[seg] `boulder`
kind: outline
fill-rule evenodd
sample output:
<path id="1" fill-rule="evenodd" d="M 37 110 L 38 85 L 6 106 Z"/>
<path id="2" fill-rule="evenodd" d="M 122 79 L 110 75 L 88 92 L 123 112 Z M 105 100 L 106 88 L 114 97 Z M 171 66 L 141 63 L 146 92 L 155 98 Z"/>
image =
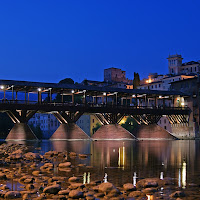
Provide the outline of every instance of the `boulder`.
<path id="1" fill-rule="evenodd" d="M 56 185 L 52 185 L 45 188 L 44 188 L 43 192 L 45 193 L 56 194 L 61 190 L 61 186 L 57 184 Z"/>
<path id="2" fill-rule="evenodd" d="M 12 199 L 21 198 L 21 193 L 17 191 L 8 191 L 7 193 L 6 191 L 5 198 L 9 199 Z"/>
<path id="3" fill-rule="evenodd" d="M 82 198 L 83 196 L 83 192 L 78 190 L 71 190 L 69 193 L 69 197 L 79 199 L 77 198 Z"/>

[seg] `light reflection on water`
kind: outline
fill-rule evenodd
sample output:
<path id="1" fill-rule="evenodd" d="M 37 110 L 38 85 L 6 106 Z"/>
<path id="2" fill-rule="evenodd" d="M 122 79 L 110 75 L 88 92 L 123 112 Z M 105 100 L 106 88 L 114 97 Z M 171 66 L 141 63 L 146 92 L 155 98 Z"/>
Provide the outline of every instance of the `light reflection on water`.
<path id="1" fill-rule="evenodd" d="M 166 177 L 174 178 L 175 184 L 180 187 L 185 188 L 189 182 L 199 184 L 200 167 L 199 148 L 199 141 L 189 140 L 188 141 L 180 140 L 161 141 L 155 140 L 157 141 L 54 141 L 26 142 L 26 144 L 35 148 L 41 147 L 41 150 L 34 150 L 34 152 L 40 151 L 43 155 L 46 151 L 53 150 L 60 152 L 67 151 L 71 152 L 71 151 L 84 154 L 92 154 L 86 159 L 81 161 L 81 163 L 94 167 L 94 170 L 88 173 L 83 174 L 84 182 L 95 180 L 103 180 L 103 179 L 107 173 L 107 179 L 115 185 L 120 186 L 125 183 L 131 183 L 135 184 L 135 182 L 142 178 L 153 177 L 161 178 Z"/>

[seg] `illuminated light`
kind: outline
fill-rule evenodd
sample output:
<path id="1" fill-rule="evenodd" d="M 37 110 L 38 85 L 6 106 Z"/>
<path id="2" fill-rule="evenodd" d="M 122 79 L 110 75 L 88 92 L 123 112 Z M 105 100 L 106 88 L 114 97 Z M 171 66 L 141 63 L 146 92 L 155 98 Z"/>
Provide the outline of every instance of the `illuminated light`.
<path id="1" fill-rule="evenodd" d="M 104 91 L 103 95 L 106 96 L 106 93 Z"/>
<path id="2" fill-rule="evenodd" d="M 88 172 L 87 181 L 88 185 L 90 182 L 90 172 Z"/>
<path id="3" fill-rule="evenodd" d="M 146 80 L 146 83 L 149 83 L 149 80 Z"/>
<path id="4" fill-rule="evenodd" d="M 178 186 L 181 187 L 181 170 L 179 168 L 179 173 L 178 182 Z"/>
<path id="5" fill-rule="evenodd" d="M 121 162 L 120 163 L 121 158 L 120 155 L 121 151 L 120 153 L 120 146 L 119 148 L 119 156 L 118 161 L 118 165 L 120 168 Z"/>
<path id="6" fill-rule="evenodd" d="M 137 179 L 136 181 L 137 178 L 137 175 L 135 171 L 134 173 L 133 180 L 133 186 L 136 186 Z"/>
<path id="7" fill-rule="evenodd" d="M 38 88 L 39 93 L 42 89 L 40 88 Z"/>
<path id="8" fill-rule="evenodd" d="M 86 171 L 83 175 L 83 184 L 87 183 L 86 182 L 86 175 L 87 177 Z"/>
<path id="9" fill-rule="evenodd" d="M 181 104 L 183 107 L 185 105 L 183 101 Z"/>
<path id="10" fill-rule="evenodd" d="M 164 178 L 164 173 L 162 171 L 160 174 L 160 179 L 163 180 Z"/>
<path id="11" fill-rule="evenodd" d="M 74 93 L 76 91 L 73 90 L 70 92 Z"/>
<path id="12" fill-rule="evenodd" d="M 186 163 L 184 160 L 182 168 L 182 188 L 185 189 L 186 187 Z"/>
<path id="13" fill-rule="evenodd" d="M 86 91 L 87 90 L 83 90 L 84 94 Z"/>
<path id="14" fill-rule="evenodd" d="M 105 184 L 107 182 L 108 182 L 107 178 L 108 176 L 106 172 L 103 180 Z"/>
<path id="15" fill-rule="evenodd" d="M 159 96 L 159 98 L 162 98 L 162 96 Z"/>
<path id="16" fill-rule="evenodd" d="M 2 84 L 0 87 L 2 89 L 4 89 L 4 86 Z"/>
<path id="17" fill-rule="evenodd" d="M 132 95 L 133 99 L 135 96 L 136 95 Z"/>

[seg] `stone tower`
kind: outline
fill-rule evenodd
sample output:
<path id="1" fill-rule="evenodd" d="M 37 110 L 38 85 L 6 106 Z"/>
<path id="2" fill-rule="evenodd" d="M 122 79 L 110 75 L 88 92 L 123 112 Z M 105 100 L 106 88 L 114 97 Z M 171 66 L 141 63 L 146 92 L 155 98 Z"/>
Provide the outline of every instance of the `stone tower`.
<path id="1" fill-rule="evenodd" d="M 168 61 L 168 66 L 169 74 L 173 74 L 176 75 L 181 73 L 182 60 L 183 60 L 182 56 L 177 54 L 173 55 L 169 55 L 168 59 L 167 57 Z"/>

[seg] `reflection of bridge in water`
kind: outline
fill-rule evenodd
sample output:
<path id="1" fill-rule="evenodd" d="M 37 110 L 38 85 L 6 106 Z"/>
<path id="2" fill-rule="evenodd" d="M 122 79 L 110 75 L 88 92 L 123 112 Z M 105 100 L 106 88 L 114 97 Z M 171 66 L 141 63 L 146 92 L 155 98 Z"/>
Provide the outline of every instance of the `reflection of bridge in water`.
<path id="1" fill-rule="evenodd" d="M 188 119 L 190 111 L 188 108 L 180 107 L 181 103 L 187 95 L 180 92 L 170 91 L 135 90 L 126 89 L 110 88 L 105 87 L 103 88 L 92 86 L 86 86 L 78 84 L 65 84 L 45 83 L 20 81 L 0 80 L 0 88 L 3 93 L 3 98 L 0 104 L 0 112 L 6 112 L 15 124 L 6 139 L 36 139 L 35 136 L 27 125 L 28 120 L 37 112 L 46 113 L 51 113 L 57 118 L 61 125 L 52 136 L 52 139 L 90 139 L 75 123 L 84 113 L 94 114 L 101 124 L 107 126 L 119 123 L 125 115 L 131 116 L 139 124 L 150 124 L 157 123 L 162 116 L 168 116 L 172 124 L 181 123 L 188 123 Z M 61 102 L 53 102 L 53 95 L 60 95 Z M 30 94 L 38 96 L 36 102 L 31 101 Z M 18 99 L 18 93 L 23 94 L 24 98 L 21 100 Z M 9 93 L 12 98 L 8 99 L 5 97 Z M 134 137 L 129 135 L 129 139 Z M 127 134 L 120 129 L 125 135 Z M 68 96 L 67 100 L 64 96 Z"/>

